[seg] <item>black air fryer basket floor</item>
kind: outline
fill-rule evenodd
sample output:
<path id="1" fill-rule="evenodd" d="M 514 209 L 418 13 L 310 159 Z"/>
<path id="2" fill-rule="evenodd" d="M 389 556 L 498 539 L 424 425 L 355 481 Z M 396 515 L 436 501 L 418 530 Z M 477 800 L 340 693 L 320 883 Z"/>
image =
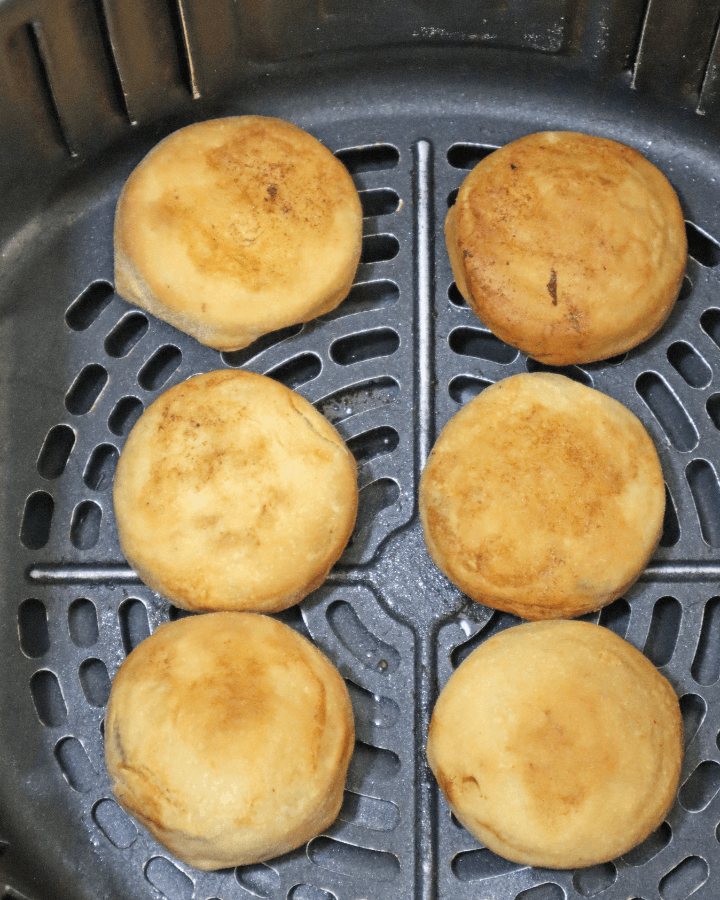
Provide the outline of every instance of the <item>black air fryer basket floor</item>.
<path id="1" fill-rule="evenodd" d="M 271 900 L 556 900 L 597 897 L 607 900 L 716 900 L 720 893 L 720 681 L 720 153 L 715 35 L 720 2 L 606 0 L 602 2 L 377 3 L 372 10 L 340 0 L 266 4 L 228 0 L 77 0 L 21 2 L 0 2 L 0 365 L 1 540 L 0 717 L 0 893 L 32 900 L 201 900 L 262 897 Z M 437 692 L 472 647 L 517 620 L 469 602 L 438 573 L 424 550 L 415 501 L 419 472 L 438 432 L 454 412 L 492 381 L 539 366 L 493 337 L 463 303 L 454 287 L 442 236 L 443 218 L 467 170 L 492 149 L 524 134 L 544 129 L 575 129 L 618 139 L 639 149 L 667 175 L 678 192 L 688 225 L 690 257 L 680 301 L 661 333 L 624 357 L 563 372 L 622 401 L 643 420 L 658 448 L 667 482 L 668 510 L 662 543 L 643 578 L 626 596 L 591 618 L 642 649 L 671 681 L 680 697 L 688 745 L 678 797 L 662 826 L 643 845 L 612 863 L 576 872 L 537 870 L 508 863 L 476 843 L 452 818 L 424 762 L 425 733 Z M 361 505 L 357 531 L 327 584 L 282 619 L 311 636 L 342 670 L 354 704 L 358 738 L 340 818 L 325 834 L 282 859 L 229 871 L 203 874 L 173 859 L 113 803 L 103 760 L 102 722 L 111 679 L 127 652 L 162 622 L 178 614 L 138 581 L 119 553 L 110 489 L 119 452 L 136 417 L 161 391 L 199 371 L 235 366 L 270 375 L 302 393 L 337 426 L 358 459 Z M 363 257 L 351 295 L 332 316 L 275 334 L 236 354 L 219 354 L 127 304 L 113 292 L 112 227 L 115 202 L 124 179 L 151 146 L 177 126 L 215 115 L 275 114 L 306 128 L 339 155 L 354 177 L 365 211 Z"/>

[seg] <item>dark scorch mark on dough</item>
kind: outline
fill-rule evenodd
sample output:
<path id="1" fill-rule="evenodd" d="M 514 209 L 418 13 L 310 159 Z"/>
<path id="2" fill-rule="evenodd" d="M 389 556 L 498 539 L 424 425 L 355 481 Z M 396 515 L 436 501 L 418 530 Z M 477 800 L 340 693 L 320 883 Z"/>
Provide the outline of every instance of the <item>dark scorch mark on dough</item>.
<path id="1" fill-rule="evenodd" d="M 547 289 L 552 299 L 553 306 L 557 306 L 557 274 L 555 270 L 551 269 L 550 279 L 547 285 Z"/>

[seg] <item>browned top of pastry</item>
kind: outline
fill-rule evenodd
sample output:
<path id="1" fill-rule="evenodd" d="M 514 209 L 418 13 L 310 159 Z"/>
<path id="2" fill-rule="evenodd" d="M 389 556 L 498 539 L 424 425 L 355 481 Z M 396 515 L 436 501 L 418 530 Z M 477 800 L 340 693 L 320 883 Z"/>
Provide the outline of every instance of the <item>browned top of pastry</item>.
<path id="1" fill-rule="evenodd" d="M 457 819 L 493 851 L 518 863 L 551 868 L 572 868 L 603 863 L 628 851 L 659 826 L 675 797 L 682 760 L 682 722 L 678 700 L 670 684 L 640 652 L 605 628 L 583 622 L 557 621 L 525 624 L 502 631 L 475 650 L 451 677 L 435 706 L 429 732 L 428 761 Z"/>
<path id="2" fill-rule="evenodd" d="M 268 612 L 286 608 L 317 588 L 345 547 L 354 526 L 358 496 L 355 460 L 333 426 L 304 398 L 268 377 L 237 370 L 223 370 L 193 377 L 164 393 L 145 411 L 132 430 L 118 463 L 114 487 L 114 503 L 121 548 L 132 566 L 149 586 L 181 607 L 194 610 L 229 609 Z"/>
<path id="3" fill-rule="evenodd" d="M 182 860 L 204 870 L 252 863 L 287 852 L 315 836 L 334 820 L 341 803 L 346 772 L 354 743 L 353 715 L 347 689 L 337 670 L 311 643 L 284 624 L 265 616 L 242 613 L 217 613 L 181 619 L 161 627 L 130 654 L 114 679 L 106 719 L 106 757 L 114 791 L 121 804 L 147 827 L 155 837 Z"/>
<path id="4" fill-rule="evenodd" d="M 115 224 L 116 288 L 122 296 L 198 338 L 202 342 L 223 350 L 238 349 L 271 330 L 313 318 L 335 307 L 346 296 L 359 261 L 362 231 L 362 210 L 353 182 L 344 166 L 312 136 L 283 120 L 254 116 L 209 120 L 183 128 L 163 140 L 145 157 L 127 181 L 118 204 Z"/>
<path id="5" fill-rule="evenodd" d="M 484 158 L 466 178 L 446 221 L 447 246 L 457 286 L 483 323 L 500 338 L 546 364 L 561 365 L 610 358 L 644 341 L 664 323 L 679 293 L 685 266 L 687 245 L 683 216 L 676 194 L 663 174 L 636 150 L 607 139 L 570 132 L 544 132 L 516 140 Z"/>
<path id="6" fill-rule="evenodd" d="M 640 574 L 660 540 L 665 506 L 664 480 L 656 450 L 642 423 L 623 405 L 600 392 L 555 374 L 526 374 L 505 379 L 486 389 L 452 418 L 439 437 L 420 480 L 420 509 L 428 551 L 440 569 L 472 599 L 529 619 L 569 617 L 599 608 L 619 596 Z"/>

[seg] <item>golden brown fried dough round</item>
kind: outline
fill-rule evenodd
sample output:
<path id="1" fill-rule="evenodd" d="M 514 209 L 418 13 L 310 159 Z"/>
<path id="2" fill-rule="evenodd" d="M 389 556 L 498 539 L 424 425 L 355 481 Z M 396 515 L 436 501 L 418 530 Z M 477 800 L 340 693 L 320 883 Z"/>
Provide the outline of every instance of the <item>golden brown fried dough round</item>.
<path id="1" fill-rule="evenodd" d="M 265 616 L 243 613 L 218 613 L 181 619 L 163 626 L 134 649 L 120 668 L 113 683 L 106 718 L 106 758 L 113 789 L 121 805 L 147 827 L 156 839 L 183 861 L 202 870 L 255 863 L 292 850 L 318 834 L 335 819 L 341 804 L 346 773 L 354 744 L 353 715 L 347 689 L 338 671 L 311 643 L 284 624 Z"/>
<path id="2" fill-rule="evenodd" d="M 544 132 L 516 140 L 484 158 L 466 178 L 446 219 L 447 247 L 457 287 L 483 323 L 499 338 L 545 364 L 562 365 L 605 359 L 620 354 L 647 339 L 666 321 L 679 292 L 685 267 L 687 246 L 683 215 L 676 194 L 663 174 L 634 149 L 607 139 L 570 132 Z"/>
<path id="3" fill-rule="evenodd" d="M 682 762 L 682 722 L 678 700 L 670 684 L 640 652 L 605 628 L 584 622 L 557 621 L 532 623 L 510 628 L 487 640 L 462 663 L 441 693 L 432 716 L 427 751 L 429 763 L 448 802 L 459 821 L 494 852 L 513 861 L 535 866 L 566 869 L 604 863 L 630 850 L 659 826 L 674 800 Z"/>
<path id="4" fill-rule="evenodd" d="M 348 294 L 361 253 L 362 215 L 359 197 L 348 172 L 332 153 L 306 132 L 282 120 L 254 115 L 205 121 L 184 128 L 168 136 L 147 155 L 131 175 L 120 196 L 115 219 L 115 286 L 120 295 L 201 341 L 224 352 L 244 347 L 265 333 L 308 320 L 334 309 Z"/>
<path id="5" fill-rule="evenodd" d="M 304 398 L 270 378 L 242 371 L 225 370 L 196 376 L 164 392 L 142 415 L 130 433 L 116 469 L 114 503 L 121 549 L 144 583 L 182 608 L 198 611 L 225 609 L 263 612 L 278 611 L 296 603 L 321 584 L 346 545 L 355 523 L 358 495 L 355 460 L 333 426 Z"/>
<path id="6" fill-rule="evenodd" d="M 596 609 L 615 599 L 634 582 L 653 554 L 662 533 L 665 504 L 664 482 L 657 452 L 642 423 L 623 405 L 600 392 L 553 373 L 512 376 L 489 387 L 456 414 L 442 432 L 428 460 L 420 481 L 420 510 L 428 552 L 440 569 L 473 600 L 530 619 L 571 617 Z"/>

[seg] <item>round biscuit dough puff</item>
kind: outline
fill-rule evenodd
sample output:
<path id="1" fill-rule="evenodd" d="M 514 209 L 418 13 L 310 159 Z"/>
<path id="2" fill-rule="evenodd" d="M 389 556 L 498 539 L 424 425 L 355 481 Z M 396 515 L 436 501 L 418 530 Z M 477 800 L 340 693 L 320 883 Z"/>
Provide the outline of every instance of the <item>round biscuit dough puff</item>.
<path id="1" fill-rule="evenodd" d="M 467 176 L 445 221 L 446 242 L 456 285 L 474 312 L 497 337 L 543 363 L 559 366 L 611 358 L 646 340 L 664 324 L 679 293 L 686 264 L 687 246 L 684 218 L 678 199 L 666 177 L 636 150 L 609 139 L 571 132 L 544 132 L 523 137 L 486 156 Z"/>
<path id="2" fill-rule="evenodd" d="M 456 818 L 492 851 L 517 863 L 547 868 L 566 869 L 601 864 L 624 854 L 651 834 L 662 822 L 674 800 L 681 771 L 683 736 L 679 701 L 671 685 L 639 651 L 604 627 L 577 621 L 533 622 L 508 628 L 480 645 L 457 669 L 440 694 L 431 721 L 426 757 Z"/>
<path id="3" fill-rule="evenodd" d="M 120 546 L 129 563 L 147 585 L 179 607 L 194 611 L 227 610 L 273 612 L 292 606 L 320 585 L 346 546 L 354 527 L 358 501 L 356 461 L 335 429 L 306 399 L 271 378 L 239 370 L 222 370 L 195 376 L 163 393 L 144 412 L 131 431 L 117 466 L 113 495 Z"/>
<path id="4" fill-rule="evenodd" d="M 197 122 L 171 134 L 149 152 L 129 177 L 118 200 L 114 232 L 116 290 L 121 296 L 208 345 L 226 352 L 242 348 L 268 332 L 309 320 L 334 309 L 348 294 L 361 255 L 362 211 L 358 194 L 346 168 L 316 139 L 299 128 L 279 119 L 257 116 L 240 116 Z"/>
<path id="5" fill-rule="evenodd" d="M 573 617 L 602 607 L 622 594 L 636 580 L 651 557 L 661 537 L 665 506 L 665 487 L 657 450 L 640 420 L 617 400 L 559 374 L 537 373 L 512 376 L 491 385 L 453 416 L 445 427 L 432 450 L 420 480 L 419 507 L 427 548 L 436 565 L 473 600 L 527 619 Z"/>
<path id="6" fill-rule="evenodd" d="M 334 820 L 341 805 L 347 768 L 354 746 L 353 714 L 347 689 L 338 671 L 315 646 L 288 626 L 266 616 L 244 613 L 214 613 L 180 619 L 162 626 L 132 651 L 114 678 L 106 716 L 106 759 L 114 793 L 122 806 L 148 828 L 155 838 L 182 861 L 204 870 L 251 864 L 286 853 L 316 836 Z"/>

